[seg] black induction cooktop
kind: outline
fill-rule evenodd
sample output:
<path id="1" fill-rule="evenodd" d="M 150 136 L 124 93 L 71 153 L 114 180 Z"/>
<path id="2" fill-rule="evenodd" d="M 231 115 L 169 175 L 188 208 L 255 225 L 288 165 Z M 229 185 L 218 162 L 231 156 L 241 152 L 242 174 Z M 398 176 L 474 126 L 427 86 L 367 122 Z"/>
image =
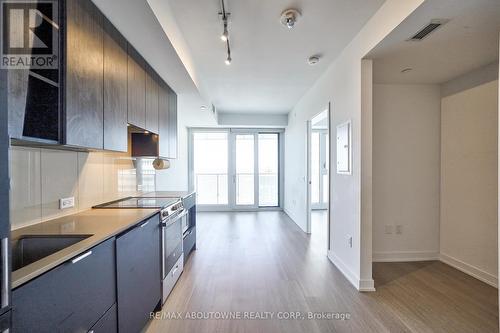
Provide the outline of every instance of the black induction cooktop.
<path id="1" fill-rule="evenodd" d="M 151 208 L 160 209 L 168 207 L 174 204 L 179 201 L 179 198 L 155 197 L 128 197 L 126 198 L 110 202 L 95 206 L 92 208 L 103 209 L 120 209 L 129 208 L 133 209 L 142 208 Z"/>

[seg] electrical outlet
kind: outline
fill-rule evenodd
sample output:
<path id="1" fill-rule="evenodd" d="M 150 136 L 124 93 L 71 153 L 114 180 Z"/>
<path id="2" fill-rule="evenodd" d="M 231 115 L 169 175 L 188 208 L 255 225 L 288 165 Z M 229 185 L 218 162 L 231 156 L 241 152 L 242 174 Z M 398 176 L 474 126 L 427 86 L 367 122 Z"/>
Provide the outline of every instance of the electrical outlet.
<path id="1" fill-rule="evenodd" d="M 353 246 L 353 240 L 352 236 L 348 235 L 347 236 L 347 244 L 349 248 L 352 248 Z"/>
<path id="2" fill-rule="evenodd" d="M 61 198 L 59 201 L 59 209 L 61 210 L 71 208 L 75 206 L 75 201 L 74 197 L 69 197 L 67 198 Z"/>
<path id="3" fill-rule="evenodd" d="M 402 234 L 403 232 L 403 226 L 401 225 L 396 225 L 396 234 Z"/>
<path id="4" fill-rule="evenodd" d="M 385 225 L 385 234 L 392 234 L 393 232 L 393 226 L 391 225 Z"/>

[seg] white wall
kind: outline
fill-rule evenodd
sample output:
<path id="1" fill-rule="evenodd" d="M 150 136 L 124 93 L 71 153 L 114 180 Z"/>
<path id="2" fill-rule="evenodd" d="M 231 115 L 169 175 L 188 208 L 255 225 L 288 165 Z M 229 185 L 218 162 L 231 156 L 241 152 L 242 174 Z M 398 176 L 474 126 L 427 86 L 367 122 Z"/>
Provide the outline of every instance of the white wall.
<path id="1" fill-rule="evenodd" d="M 498 80 L 494 80 L 442 98 L 441 189 L 441 222 L 440 243 L 442 260 L 492 285 L 498 285 L 498 246 L 497 242 L 498 208 L 497 194 L 498 154 L 497 140 L 498 136 Z"/>
<path id="2" fill-rule="evenodd" d="M 289 123 L 285 135 L 285 209 L 292 219 L 304 230 L 306 229 L 306 183 L 304 178 L 306 165 L 306 121 L 323 110 L 328 103 L 332 102 L 332 123 L 334 127 L 339 124 L 352 119 L 353 151 L 353 172 L 351 176 L 337 174 L 332 172 L 330 185 L 332 195 L 330 203 L 331 220 L 329 257 L 356 288 L 363 290 L 373 290 L 373 282 L 371 274 L 371 222 L 361 220 L 361 211 L 368 207 L 362 207 L 361 198 L 361 145 L 362 99 L 361 59 L 412 12 L 421 4 L 424 0 L 387 0 L 384 4 L 322 76 L 299 102 L 289 115 Z M 348 248 L 347 236 L 353 236 L 353 248 Z M 336 145 L 331 143 L 331 153 L 334 162 Z M 364 105 L 372 107 L 369 99 Z M 370 246 L 362 245 L 361 239 Z"/>
<path id="3" fill-rule="evenodd" d="M 373 94 L 373 257 L 374 261 L 399 261 L 439 259 L 439 233 L 440 213 L 439 209 L 440 187 L 440 122 L 441 94 L 439 85 L 405 85 L 375 84 Z M 402 234 L 396 234 L 396 225 L 402 225 Z M 391 234 L 386 234 L 386 226 L 392 228 Z"/>
<path id="4" fill-rule="evenodd" d="M 178 159 L 171 159 L 171 167 L 166 170 L 161 170 L 156 172 L 156 187 L 158 191 L 183 191 L 188 190 L 188 127 L 217 127 L 216 120 L 209 109 L 201 111 L 200 107 L 204 104 L 198 94 L 180 94 L 178 97 Z"/>

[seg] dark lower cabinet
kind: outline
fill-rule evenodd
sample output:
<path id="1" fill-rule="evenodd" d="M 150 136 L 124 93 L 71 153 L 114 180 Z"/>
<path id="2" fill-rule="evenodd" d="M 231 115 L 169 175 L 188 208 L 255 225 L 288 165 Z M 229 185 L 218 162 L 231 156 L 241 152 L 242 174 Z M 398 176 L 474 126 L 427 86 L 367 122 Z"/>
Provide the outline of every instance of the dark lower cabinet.
<path id="1" fill-rule="evenodd" d="M 112 304 L 114 305 L 101 317 L 97 323 L 92 326 L 88 333 L 115 333 L 118 331 L 117 322 L 117 313 L 116 304 Z"/>
<path id="2" fill-rule="evenodd" d="M 24 332 L 36 332 L 41 333 L 48 332 L 88 332 L 93 325 L 102 317 L 115 302 L 116 298 L 115 239 L 110 239 L 69 261 L 64 263 L 39 277 L 13 290 L 12 295 L 12 331 L 17 333 Z"/>
<path id="3" fill-rule="evenodd" d="M 158 214 L 117 238 L 116 243 L 117 267 L 117 292 L 118 326 L 120 333 L 136 333 L 141 331 L 150 318 L 151 313 L 161 301 L 160 245 L 160 230 L 159 215 Z"/>

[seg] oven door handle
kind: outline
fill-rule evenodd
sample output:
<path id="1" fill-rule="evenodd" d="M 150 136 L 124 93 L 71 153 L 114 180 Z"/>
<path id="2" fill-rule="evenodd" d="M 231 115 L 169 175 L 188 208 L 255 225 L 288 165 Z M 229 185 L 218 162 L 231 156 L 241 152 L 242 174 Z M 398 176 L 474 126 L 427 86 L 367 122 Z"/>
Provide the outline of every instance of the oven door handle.
<path id="1" fill-rule="evenodd" d="M 166 220 L 161 222 L 161 226 L 164 228 L 165 228 L 171 225 L 188 214 L 186 210 L 183 210 L 182 212 L 177 215 L 175 215 L 170 218 L 166 219 Z"/>

